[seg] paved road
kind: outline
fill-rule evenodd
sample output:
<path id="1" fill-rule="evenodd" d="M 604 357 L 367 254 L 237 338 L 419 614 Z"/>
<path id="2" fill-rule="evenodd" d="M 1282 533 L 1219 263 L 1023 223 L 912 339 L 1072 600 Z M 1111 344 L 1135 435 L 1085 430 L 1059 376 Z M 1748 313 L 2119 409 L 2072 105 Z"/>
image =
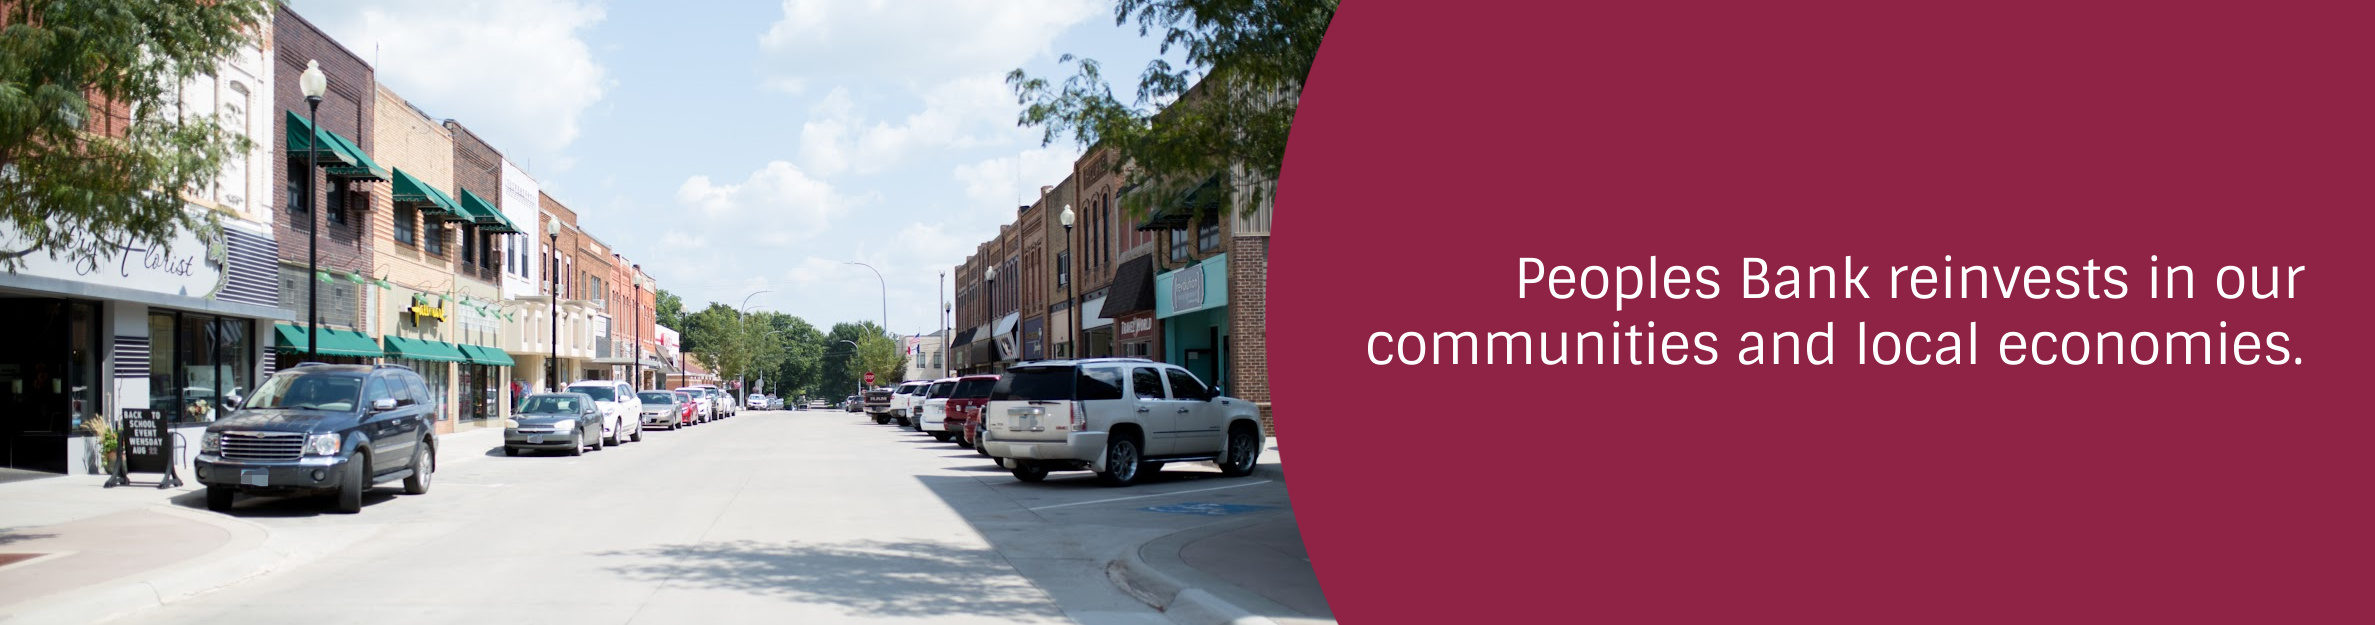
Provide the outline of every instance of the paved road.
<path id="1" fill-rule="evenodd" d="M 233 514 L 286 533 L 316 533 L 345 546 L 299 565 L 123 620 L 132 623 L 387 623 L 462 622 L 671 623 L 927 621 L 953 623 L 1165 623 L 1161 616 L 1114 589 L 1102 568 L 1116 550 L 1216 519 L 1192 513 L 1146 510 L 1149 506 L 1193 502 L 1285 507 L 1285 489 L 1273 466 L 1251 478 L 1224 478 L 1207 466 L 1173 467 L 1135 489 L 1098 488 L 1083 474 L 1058 474 L 1042 484 L 1020 484 L 969 451 L 837 411 L 758 412 L 677 432 L 651 431 L 645 441 L 578 456 L 505 457 L 487 447 L 448 449 L 431 494 L 405 497 L 389 486 L 374 491 L 361 515 L 324 514 L 318 500 L 243 498 Z"/>

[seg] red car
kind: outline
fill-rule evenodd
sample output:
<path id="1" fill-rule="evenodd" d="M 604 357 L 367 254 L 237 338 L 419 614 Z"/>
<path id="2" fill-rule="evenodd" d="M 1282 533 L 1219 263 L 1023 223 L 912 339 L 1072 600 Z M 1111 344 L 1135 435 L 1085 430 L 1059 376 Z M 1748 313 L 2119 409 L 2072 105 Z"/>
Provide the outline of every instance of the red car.
<path id="1" fill-rule="evenodd" d="M 961 433 L 957 436 L 959 446 L 978 448 L 975 442 L 978 437 L 977 425 L 981 423 L 980 412 L 987 403 L 991 392 L 1000 376 L 992 374 L 961 376 L 946 403 L 945 427 L 949 430 Z"/>

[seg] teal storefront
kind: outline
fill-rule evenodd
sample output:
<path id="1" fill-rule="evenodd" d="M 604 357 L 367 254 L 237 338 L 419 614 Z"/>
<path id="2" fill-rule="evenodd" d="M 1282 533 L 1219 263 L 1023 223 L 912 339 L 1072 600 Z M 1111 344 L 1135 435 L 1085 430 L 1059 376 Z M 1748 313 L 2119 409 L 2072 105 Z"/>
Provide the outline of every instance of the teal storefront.
<path id="1" fill-rule="evenodd" d="M 1219 386 L 1226 384 L 1229 364 L 1226 360 L 1229 339 L 1228 288 L 1228 255 L 1220 254 L 1202 260 L 1191 266 L 1157 275 L 1155 280 L 1156 316 L 1163 321 L 1164 361 L 1182 365 L 1208 384 Z"/>

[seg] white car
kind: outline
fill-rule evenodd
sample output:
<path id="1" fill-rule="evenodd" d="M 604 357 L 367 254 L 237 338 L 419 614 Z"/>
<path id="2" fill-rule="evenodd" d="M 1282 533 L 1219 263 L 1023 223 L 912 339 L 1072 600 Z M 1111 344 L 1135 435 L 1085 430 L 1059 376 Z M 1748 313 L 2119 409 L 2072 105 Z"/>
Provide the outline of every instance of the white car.
<path id="1" fill-rule="evenodd" d="M 913 380 L 900 383 L 893 391 L 890 412 L 891 418 L 903 427 L 916 427 L 920 411 L 921 401 L 931 382 L 922 380 Z"/>
<path id="2" fill-rule="evenodd" d="M 1089 470 L 1108 485 L 1125 486 L 1135 482 L 1141 473 L 1159 470 L 1165 462 L 1212 461 L 1229 477 L 1252 474 L 1266 440 L 1255 404 L 1222 395 L 1180 366 L 1135 358 L 1036 361 L 1010 368 L 997 382 L 982 413 L 986 428 L 981 432 L 985 451 L 1021 481 L 1038 482 L 1052 470 Z"/>
<path id="3" fill-rule="evenodd" d="M 642 402 L 630 386 L 623 382 L 603 380 L 588 380 L 574 383 L 568 386 L 566 391 L 586 394 L 594 399 L 598 408 L 604 413 L 602 432 L 604 443 L 613 446 L 632 441 L 639 443 L 642 439 Z"/>
<path id="4" fill-rule="evenodd" d="M 696 406 L 694 421 L 697 424 L 710 422 L 720 418 L 716 400 L 708 392 L 706 388 L 695 386 L 676 388 L 675 391 L 685 393 L 691 396 Z"/>
<path id="5" fill-rule="evenodd" d="M 745 406 L 754 410 L 768 410 L 770 405 L 769 396 L 761 394 L 752 394 L 745 399 Z"/>
<path id="6" fill-rule="evenodd" d="M 923 400 L 918 410 L 919 429 L 930 434 L 935 440 L 943 442 L 951 440 L 953 433 L 946 430 L 946 406 L 959 379 L 951 377 L 932 381 L 927 387 Z"/>

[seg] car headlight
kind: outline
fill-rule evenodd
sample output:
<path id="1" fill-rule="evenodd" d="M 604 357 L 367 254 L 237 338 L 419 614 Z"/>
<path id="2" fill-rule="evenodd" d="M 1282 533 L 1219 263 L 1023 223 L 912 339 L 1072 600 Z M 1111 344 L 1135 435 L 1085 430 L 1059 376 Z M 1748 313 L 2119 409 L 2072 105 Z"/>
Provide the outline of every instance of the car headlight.
<path id="1" fill-rule="evenodd" d="M 306 443 L 306 454 L 317 456 L 333 456 L 339 453 L 341 445 L 341 438 L 339 434 L 333 433 L 322 433 L 309 436 Z"/>
<path id="2" fill-rule="evenodd" d="M 201 439 L 201 453 L 220 453 L 221 449 L 221 434 L 217 432 L 205 432 Z"/>

